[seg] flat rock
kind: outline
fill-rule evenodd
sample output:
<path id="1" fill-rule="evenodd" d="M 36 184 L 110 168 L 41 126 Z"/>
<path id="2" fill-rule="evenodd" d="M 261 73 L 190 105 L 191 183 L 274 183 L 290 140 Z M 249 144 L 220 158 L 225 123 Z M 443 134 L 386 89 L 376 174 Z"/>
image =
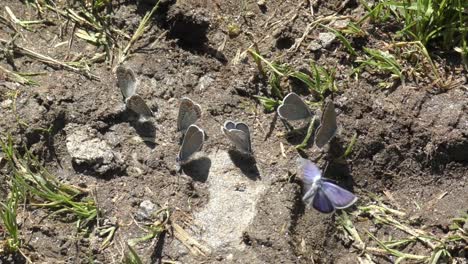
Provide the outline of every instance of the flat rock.
<path id="1" fill-rule="evenodd" d="M 319 33 L 319 37 L 318 38 L 322 47 L 326 48 L 327 47 L 334 41 L 336 37 L 335 34 L 328 32 L 321 32 L 323 33 Z"/>
<path id="2" fill-rule="evenodd" d="M 119 154 L 114 152 L 108 143 L 104 140 L 99 138 L 96 130 L 89 127 L 73 124 L 69 124 L 64 128 L 67 134 L 66 145 L 68 152 L 71 157 L 74 164 L 86 171 L 90 171 L 99 174 L 103 174 L 117 169 L 121 166 L 122 162 Z"/>
<path id="3" fill-rule="evenodd" d="M 209 188 L 210 197 L 209 201 L 203 209 L 194 215 L 196 220 L 202 228 L 201 239 L 212 248 L 216 251 L 222 251 L 226 253 L 238 250 L 242 250 L 245 245 L 242 241 L 242 234 L 252 222 L 256 214 L 256 205 L 265 189 L 265 183 L 259 180 L 254 180 L 243 174 L 240 169 L 233 164 L 228 153 L 224 151 L 219 151 L 209 156 L 212 162 L 212 166 L 207 181 Z"/>

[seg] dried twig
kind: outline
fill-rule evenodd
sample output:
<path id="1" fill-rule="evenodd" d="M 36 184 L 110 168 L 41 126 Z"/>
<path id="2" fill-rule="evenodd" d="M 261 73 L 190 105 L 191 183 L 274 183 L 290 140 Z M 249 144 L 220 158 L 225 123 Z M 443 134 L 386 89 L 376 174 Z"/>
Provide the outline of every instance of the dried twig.
<path id="1" fill-rule="evenodd" d="M 7 45 L 7 44 L 11 44 L 11 46 L 14 52 L 27 56 L 31 58 L 36 59 L 44 63 L 55 66 L 59 66 L 71 71 L 81 74 L 82 74 L 91 79 L 97 80 L 101 79 L 97 76 L 92 74 L 85 70 L 80 69 L 69 65 L 65 62 L 62 62 L 52 58 L 45 55 L 43 55 L 32 50 L 22 47 L 3 39 L 0 39 L 0 43 Z"/>
<path id="2" fill-rule="evenodd" d="M 171 224 L 174 230 L 174 236 L 180 241 L 189 249 L 192 254 L 196 256 L 201 255 L 206 256 L 210 254 L 211 254 L 211 249 L 210 249 L 206 246 L 202 245 L 188 234 L 183 228 L 176 223 Z"/>

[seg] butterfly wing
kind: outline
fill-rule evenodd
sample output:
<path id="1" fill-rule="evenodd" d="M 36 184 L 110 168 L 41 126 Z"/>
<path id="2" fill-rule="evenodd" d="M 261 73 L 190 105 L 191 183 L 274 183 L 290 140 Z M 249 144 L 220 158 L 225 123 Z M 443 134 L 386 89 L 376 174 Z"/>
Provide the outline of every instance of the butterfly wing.
<path id="1" fill-rule="evenodd" d="M 204 138 L 204 133 L 202 129 L 195 125 L 190 125 L 187 130 L 184 136 L 184 138 L 178 156 L 178 161 L 183 163 L 189 159 L 191 155 L 198 151 L 202 149 Z"/>
<path id="2" fill-rule="evenodd" d="M 309 186 L 313 184 L 314 182 L 318 182 L 321 178 L 321 172 L 320 170 L 314 163 L 307 159 L 301 158 L 299 158 L 298 161 L 299 170 L 300 170 L 302 178 L 304 185 Z"/>
<path id="3" fill-rule="evenodd" d="M 339 209 L 343 209 L 348 207 L 352 205 L 357 201 L 357 197 L 354 194 L 347 190 L 331 182 L 324 180 L 322 183 L 322 188 L 323 192 L 328 198 L 335 208 Z"/>
<path id="4" fill-rule="evenodd" d="M 235 128 L 242 131 L 248 135 L 250 139 L 250 132 L 249 127 L 244 123 L 240 122 L 236 124 Z"/>
<path id="5" fill-rule="evenodd" d="M 136 87 L 137 83 L 136 76 L 132 69 L 125 67 L 121 65 L 116 68 L 117 85 L 120 89 L 124 99 L 130 98 L 131 96 L 135 95 L 136 91 Z"/>
<path id="6" fill-rule="evenodd" d="M 224 128 L 229 130 L 230 129 L 234 129 L 236 128 L 236 124 L 234 122 L 230 121 L 226 121 L 224 124 L 223 128 L 224 126 Z"/>
<path id="7" fill-rule="evenodd" d="M 303 198 L 302 198 L 305 204 L 309 205 L 313 204 L 314 199 L 317 194 L 318 188 L 320 187 L 321 177 L 321 172 L 319 168 L 313 163 L 309 159 L 299 158 L 298 163 L 299 170 L 301 174 L 303 182 L 303 190 L 304 194 Z"/>
<path id="8" fill-rule="evenodd" d="M 298 95 L 294 93 L 289 93 L 283 100 L 282 104 L 278 107 L 277 111 L 279 116 L 283 119 L 292 120 L 300 120 L 312 117 L 312 115 L 309 109 L 302 99 Z"/>
<path id="9" fill-rule="evenodd" d="M 335 135 L 337 130 L 337 126 L 336 115 L 334 104 L 331 100 L 326 105 L 322 114 L 321 123 L 317 131 L 315 138 L 315 142 L 317 147 L 321 148 L 327 144 Z"/>
<path id="10" fill-rule="evenodd" d="M 238 129 L 231 129 L 229 130 L 223 127 L 223 131 L 230 141 L 234 143 L 234 144 L 238 150 L 244 153 L 251 153 L 251 147 L 249 135 L 243 131 Z"/>
<path id="11" fill-rule="evenodd" d="M 334 206 L 322 189 L 319 188 L 317 191 L 316 195 L 314 196 L 312 204 L 315 209 L 323 213 L 330 213 L 334 212 L 335 208 Z"/>
<path id="12" fill-rule="evenodd" d="M 142 97 L 137 94 L 134 94 L 126 100 L 126 106 L 133 111 L 141 116 L 146 117 L 150 117 L 154 116 L 153 112 L 151 110 L 142 98 Z"/>
<path id="13" fill-rule="evenodd" d="M 186 130 L 189 126 L 195 123 L 201 116 L 201 109 L 200 105 L 196 104 L 191 99 L 187 98 L 182 98 L 180 104 L 178 116 L 177 121 L 177 131 L 182 131 Z"/>

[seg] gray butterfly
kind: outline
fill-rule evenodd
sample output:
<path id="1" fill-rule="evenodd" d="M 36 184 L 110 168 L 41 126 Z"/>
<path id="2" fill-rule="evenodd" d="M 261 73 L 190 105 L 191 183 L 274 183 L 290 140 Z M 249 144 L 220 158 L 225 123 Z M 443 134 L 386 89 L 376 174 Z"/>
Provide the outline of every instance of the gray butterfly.
<path id="1" fill-rule="evenodd" d="M 126 99 L 126 106 L 133 111 L 138 114 L 139 114 L 140 118 L 141 121 L 145 121 L 147 118 L 155 116 L 151 110 L 142 98 L 142 97 L 137 94 L 136 94 Z"/>
<path id="2" fill-rule="evenodd" d="M 119 87 L 124 98 L 124 100 L 130 97 L 136 93 L 137 81 L 136 76 L 132 69 L 122 66 L 124 65 L 119 65 L 117 68 L 116 72 L 117 80 L 117 86 Z"/>
<path id="3" fill-rule="evenodd" d="M 145 121 L 147 118 L 155 116 L 151 110 L 145 102 L 140 95 L 136 94 L 137 87 L 137 83 L 136 76 L 132 69 L 119 65 L 116 71 L 117 79 L 117 85 L 120 89 L 123 96 L 126 107 L 136 113 L 140 116 L 140 120 Z"/>
<path id="4" fill-rule="evenodd" d="M 226 121 L 223 126 L 222 129 L 223 133 L 227 136 L 230 141 L 233 142 L 237 149 L 242 152 L 245 153 L 251 154 L 252 152 L 251 145 L 251 141 L 249 127 L 244 123 L 240 123 L 242 122 L 237 123 L 230 121 Z"/>
<path id="5" fill-rule="evenodd" d="M 185 97 L 181 99 L 178 116 L 177 121 L 177 131 L 185 131 L 188 127 L 196 122 L 201 116 L 201 109 L 200 105 L 195 103 L 190 99 Z"/>
<path id="6" fill-rule="evenodd" d="M 296 93 L 291 92 L 284 98 L 282 104 L 278 107 L 277 112 L 280 118 L 290 120 L 298 120 L 307 119 L 313 117 L 308 107 L 300 97 Z"/>
<path id="7" fill-rule="evenodd" d="M 321 148 L 327 144 L 335 135 L 337 130 L 337 125 L 335 107 L 333 102 L 329 101 L 325 106 L 322 115 L 320 125 L 317 130 L 315 137 L 315 142 L 317 147 Z"/>
<path id="8" fill-rule="evenodd" d="M 203 145 L 204 137 L 204 133 L 202 129 L 195 125 L 190 125 L 185 133 L 181 147 L 177 157 L 177 162 L 182 164 L 189 160 L 190 157 L 196 152 L 200 151 Z"/>

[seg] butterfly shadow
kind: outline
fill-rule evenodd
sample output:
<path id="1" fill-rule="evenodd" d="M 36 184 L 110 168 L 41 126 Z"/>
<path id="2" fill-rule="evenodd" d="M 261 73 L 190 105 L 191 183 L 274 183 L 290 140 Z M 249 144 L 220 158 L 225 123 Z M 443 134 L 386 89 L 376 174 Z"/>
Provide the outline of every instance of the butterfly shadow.
<path id="1" fill-rule="evenodd" d="M 277 120 L 278 120 L 278 115 L 277 111 L 273 112 L 275 113 L 273 119 L 270 123 L 269 129 L 266 135 L 265 136 L 264 141 L 266 141 L 273 133 L 275 129 Z"/>
<path id="2" fill-rule="evenodd" d="M 288 82 L 291 88 L 291 91 L 299 95 L 306 96 L 310 94 L 311 93 L 311 89 L 303 82 L 296 78 L 292 77 L 291 76 L 288 80 Z M 308 70 L 307 72 L 303 72 L 303 73 L 310 74 L 310 73 Z"/>
<path id="3" fill-rule="evenodd" d="M 327 157 L 328 163 L 324 170 L 324 177 L 333 181 L 338 181 L 339 185 L 353 192 L 353 187 L 354 183 L 348 163 L 346 159 L 342 157 L 345 152 L 345 148 L 343 143 L 339 138 L 335 137 L 329 142 Z"/>
<path id="4" fill-rule="evenodd" d="M 137 120 L 133 121 L 131 121 L 130 124 L 135 130 L 139 136 L 148 147 L 153 148 L 156 146 L 155 140 L 156 132 L 156 128 L 152 122 L 151 121 L 141 122 Z"/>
<path id="5" fill-rule="evenodd" d="M 212 162 L 211 161 L 208 157 L 201 157 L 197 159 L 193 159 L 187 163 L 181 165 L 181 168 L 184 173 L 185 174 L 191 177 L 193 180 L 201 182 L 206 182 L 208 177 Z"/>
<path id="6" fill-rule="evenodd" d="M 152 253 L 150 257 L 151 261 L 151 263 L 162 263 L 163 254 L 163 250 L 166 237 L 167 233 L 167 231 L 163 231 L 159 236 L 157 240 L 157 242 Z"/>
<path id="7" fill-rule="evenodd" d="M 240 168 L 241 172 L 250 179 L 255 181 L 261 179 L 259 170 L 258 169 L 255 158 L 253 155 L 245 154 L 238 151 L 238 150 L 233 149 L 228 151 L 228 153 L 232 161 L 236 167 Z"/>
<path id="8" fill-rule="evenodd" d="M 288 131 L 285 136 L 285 137 L 289 144 L 293 145 L 297 145 L 302 144 L 307 134 L 310 123 L 310 122 L 307 123 L 296 129 L 294 129 L 290 123 L 284 120 L 283 121 Z M 314 143 L 315 137 L 315 132 L 318 126 L 317 122 L 316 124 L 315 122 L 313 132 L 307 142 L 306 147 L 307 148 L 311 147 Z"/>

